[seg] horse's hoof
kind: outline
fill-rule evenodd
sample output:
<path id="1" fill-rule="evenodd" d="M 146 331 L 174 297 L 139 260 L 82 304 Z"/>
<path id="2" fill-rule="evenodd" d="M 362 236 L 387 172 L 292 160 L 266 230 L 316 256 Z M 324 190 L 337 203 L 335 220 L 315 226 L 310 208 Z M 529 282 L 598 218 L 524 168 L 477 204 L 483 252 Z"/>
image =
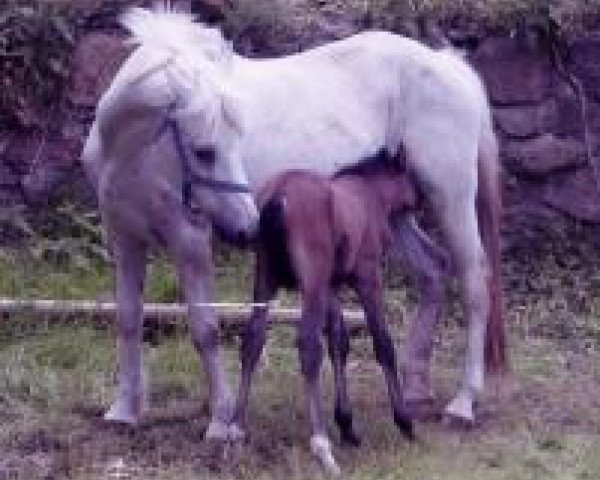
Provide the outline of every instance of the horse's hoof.
<path id="1" fill-rule="evenodd" d="M 468 431 L 473 429 L 474 425 L 474 420 L 466 419 L 462 417 L 458 417 L 445 412 L 442 416 L 442 424 L 448 428 L 457 431 Z"/>
<path id="2" fill-rule="evenodd" d="M 230 428 L 227 424 L 222 421 L 218 420 L 211 420 L 206 431 L 205 435 L 205 439 L 209 441 L 224 442 L 228 441 L 230 437 Z"/>
<path id="3" fill-rule="evenodd" d="M 139 421 L 139 414 L 132 409 L 124 406 L 123 403 L 124 402 L 116 401 L 104 415 L 103 417 L 105 421 L 112 423 L 124 424 L 128 425 L 133 426 L 137 425 Z"/>
<path id="4" fill-rule="evenodd" d="M 334 477 L 338 477 L 341 475 L 341 471 L 333 456 L 329 439 L 323 435 L 313 435 L 310 440 L 310 446 L 312 454 L 316 457 L 327 472 Z"/>
<path id="5" fill-rule="evenodd" d="M 444 409 L 444 423 L 449 426 L 470 429 L 474 424 L 474 416 L 472 402 L 464 399 L 456 398 Z"/>
<path id="6" fill-rule="evenodd" d="M 412 370 L 409 372 L 404 372 L 404 387 L 402 396 L 404 403 L 434 401 L 435 396 L 430 384 L 429 375 L 425 369 L 425 371 L 419 370 Z"/>
<path id="7" fill-rule="evenodd" d="M 430 387 L 422 384 L 418 386 L 413 386 L 405 391 L 402 397 L 405 403 L 421 403 L 432 402 L 436 399 Z"/>
<path id="8" fill-rule="evenodd" d="M 239 425 L 234 423 L 229 426 L 228 439 L 233 443 L 241 443 L 247 440 L 247 435 L 245 430 Z"/>

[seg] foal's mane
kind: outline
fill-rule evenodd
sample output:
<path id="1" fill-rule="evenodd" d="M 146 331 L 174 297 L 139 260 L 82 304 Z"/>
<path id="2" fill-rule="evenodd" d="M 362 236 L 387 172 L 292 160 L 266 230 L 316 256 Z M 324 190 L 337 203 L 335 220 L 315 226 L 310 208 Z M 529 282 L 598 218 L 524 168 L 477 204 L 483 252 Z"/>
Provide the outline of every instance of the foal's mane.
<path id="1" fill-rule="evenodd" d="M 390 154 L 387 149 L 383 148 L 373 155 L 366 157 L 356 164 L 345 167 L 334 174 L 333 179 L 348 176 L 362 176 L 364 177 L 384 172 L 388 172 L 391 174 L 401 174 L 406 172 L 407 168 L 404 151 L 402 150 L 394 155 Z"/>

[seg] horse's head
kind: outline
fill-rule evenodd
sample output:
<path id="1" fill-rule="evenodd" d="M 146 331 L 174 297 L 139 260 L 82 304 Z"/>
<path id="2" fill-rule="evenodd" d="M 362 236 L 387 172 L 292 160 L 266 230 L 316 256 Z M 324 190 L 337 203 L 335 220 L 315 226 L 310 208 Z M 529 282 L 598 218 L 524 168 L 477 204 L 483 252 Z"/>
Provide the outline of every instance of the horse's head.
<path id="1" fill-rule="evenodd" d="M 238 97 L 219 74 L 207 68 L 199 69 L 188 77 L 177 77 L 184 71 L 175 63 L 168 65 L 169 86 L 174 92 L 175 101 L 169 111 L 169 120 L 172 125 L 175 151 L 182 168 L 184 187 L 184 203 L 186 203 L 186 181 L 194 205 L 210 218 L 217 231 L 228 240 L 238 241 L 254 234 L 258 218 L 258 214 L 238 147 L 243 128 Z"/>
<path id="2" fill-rule="evenodd" d="M 113 83 L 116 94 L 108 96 L 110 100 L 109 120 L 103 122 L 111 132 L 103 134 L 115 144 L 118 137 L 123 139 L 121 151 L 139 155 L 140 148 L 162 135 L 171 135 L 173 139 L 172 160 L 180 166 L 183 180 L 183 204 L 187 203 L 186 190 L 192 192 L 195 209 L 201 211 L 227 239 L 239 240 L 253 235 L 258 222 L 258 211 L 249 188 L 246 174 L 237 147 L 242 128 L 239 104 L 234 90 L 228 83 L 228 72 L 233 53 L 218 31 L 193 23 L 190 16 L 169 12 L 152 12 L 135 8 L 123 17 L 123 24 L 133 35 L 133 42 L 141 46 L 130 58 Z M 133 137 L 140 139 L 141 144 L 137 147 Z M 135 135 L 124 132 L 135 128 Z"/>
<path id="3" fill-rule="evenodd" d="M 258 212 L 237 147 L 236 135 L 239 127 L 231 115 L 226 112 L 226 108 L 217 97 L 218 107 L 213 111 L 195 100 L 190 104 L 172 111 L 168 123 L 170 127 L 174 150 L 182 172 L 182 200 L 185 207 L 200 211 L 209 218 L 217 231 L 224 239 L 236 243 L 243 243 L 254 235 L 258 219 Z"/>

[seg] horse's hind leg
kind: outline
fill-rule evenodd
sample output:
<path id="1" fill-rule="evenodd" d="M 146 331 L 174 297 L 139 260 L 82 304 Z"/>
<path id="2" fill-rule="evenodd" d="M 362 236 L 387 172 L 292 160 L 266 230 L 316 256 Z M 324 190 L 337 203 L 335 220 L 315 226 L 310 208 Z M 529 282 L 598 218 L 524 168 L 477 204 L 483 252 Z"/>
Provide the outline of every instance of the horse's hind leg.
<path id="1" fill-rule="evenodd" d="M 410 267 L 411 273 L 416 283 L 420 298 L 416 317 L 411 321 L 409 334 L 406 347 L 404 398 L 406 402 L 416 408 L 423 403 L 430 402 L 433 397 L 430 381 L 430 364 L 432 352 L 432 341 L 434 328 L 439 319 L 445 297 L 445 279 L 448 273 L 447 259 L 442 257 L 439 251 L 435 251 L 431 246 L 416 229 L 413 218 L 404 215 L 395 219 L 394 226 L 396 237 L 396 245 L 403 257 Z"/>
<path id="2" fill-rule="evenodd" d="M 470 422 L 473 421 L 473 403 L 483 388 L 484 374 L 484 344 L 489 311 L 488 286 L 488 267 L 480 233 L 476 211 L 476 200 L 478 187 L 479 141 L 482 125 L 482 105 L 462 101 L 458 96 L 443 103 L 449 110 L 422 117 L 422 121 L 412 122 L 407 128 L 405 139 L 409 162 L 423 189 L 424 194 L 442 226 L 448 246 L 452 254 L 453 266 L 461 282 L 464 311 L 468 322 L 468 340 L 466 360 L 462 384 L 457 393 L 445 410 L 448 415 Z"/>
<path id="3" fill-rule="evenodd" d="M 380 273 L 369 272 L 360 276 L 356 284 L 356 289 L 364 308 L 367 323 L 372 339 L 376 359 L 384 372 L 393 413 L 394 422 L 407 438 L 414 439 L 413 423 L 403 402 L 398 376 L 395 351 L 393 341 L 386 326 L 382 308 L 382 282 Z"/>
<path id="4" fill-rule="evenodd" d="M 242 343 L 240 349 L 241 371 L 237 398 L 233 420 L 230 430 L 230 434 L 233 440 L 243 439 L 245 435 L 248 399 L 250 393 L 252 376 L 263 350 L 266 341 L 268 306 L 255 306 L 242 335 Z M 259 248 L 257 255 L 257 262 L 254 292 L 254 303 L 268 303 L 274 296 L 276 290 L 269 275 L 268 267 L 264 252 Z"/>
<path id="5" fill-rule="evenodd" d="M 484 347 L 487 321 L 490 309 L 488 291 L 488 281 L 489 269 L 479 230 L 475 201 L 477 185 L 477 173 L 475 168 L 469 169 L 465 156 L 455 155 L 454 170 L 463 174 L 460 179 L 456 178 L 454 182 L 449 182 L 448 178 L 434 177 L 435 188 L 429 192 L 429 198 L 444 230 L 448 245 L 453 253 L 453 266 L 462 284 L 462 294 L 464 310 L 468 323 L 467 351 L 462 384 L 454 397 L 445 410 L 449 416 L 469 422 L 473 421 L 473 403 L 483 389 L 484 371 Z M 450 160 L 452 150 L 448 149 L 446 155 Z"/>
<path id="6" fill-rule="evenodd" d="M 349 334 L 344 321 L 340 303 L 336 296 L 332 292 L 330 300 L 327 329 L 328 345 L 329 355 L 333 366 L 335 389 L 335 402 L 334 417 L 340 431 L 341 440 L 345 443 L 356 446 L 360 445 L 360 439 L 356 434 L 353 427 L 352 414 L 348 393 L 346 371 L 347 360 L 350 348 L 350 341 Z"/>
<path id="7" fill-rule="evenodd" d="M 202 358 L 208 382 L 211 411 L 212 417 L 206 433 L 206 439 L 224 440 L 228 438 L 229 426 L 233 412 L 233 403 L 227 376 L 221 355 L 218 339 L 218 323 L 214 308 L 205 305 L 213 301 L 212 266 L 209 232 L 193 228 L 183 223 L 175 232 L 176 238 L 172 250 L 187 303 L 191 335 L 194 346 Z"/>
<path id="8" fill-rule="evenodd" d="M 145 398 L 141 347 L 143 326 L 142 309 L 143 305 L 142 298 L 146 257 L 146 249 L 145 245 L 128 237 L 115 235 L 111 240 L 116 269 L 116 291 L 118 314 L 118 324 L 117 328 L 118 342 L 118 363 L 119 367 L 118 380 L 119 384 L 117 398 L 105 415 L 105 420 L 133 424 L 137 422 L 142 411 Z"/>

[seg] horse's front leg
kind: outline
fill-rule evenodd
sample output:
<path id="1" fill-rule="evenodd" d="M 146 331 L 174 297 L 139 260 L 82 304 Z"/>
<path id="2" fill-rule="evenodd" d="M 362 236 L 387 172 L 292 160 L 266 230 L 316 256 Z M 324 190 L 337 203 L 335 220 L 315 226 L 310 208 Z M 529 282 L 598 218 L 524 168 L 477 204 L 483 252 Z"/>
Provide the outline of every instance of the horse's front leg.
<path id="1" fill-rule="evenodd" d="M 360 439 L 354 430 L 352 414 L 348 391 L 346 371 L 347 360 L 350 349 L 350 337 L 343 318 L 342 308 L 338 299 L 335 294 L 331 293 L 326 333 L 328 338 L 328 350 L 333 368 L 335 388 L 335 400 L 334 417 L 340 431 L 341 440 L 345 443 L 355 446 L 360 445 Z"/>
<path id="2" fill-rule="evenodd" d="M 310 446 L 312 452 L 322 464 L 330 473 L 338 475 L 340 470 L 333 456 L 330 441 L 326 431 L 326 424 L 324 419 L 321 394 L 320 375 L 320 370 L 323 354 L 323 348 L 321 340 L 325 325 L 328 309 L 328 299 L 327 288 L 317 288 L 303 291 L 303 309 L 298 328 L 298 337 L 297 341 L 301 368 L 304 379 L 311 433 Z"/>
<path id="3" fill-rule="evenodd" d="M 191 335 L 194 346 L 202 358 L 203 364 L 208 382 L 211 413 L 211 419 L 206 434 L 206 439 L 224 440 L 228 439 L 228 431 L 233 412 L 233 404 L 227 375 L 219 346 L 218 331 L 218 321 L 213 307 L 206 305 L 214 301 L 213 286 L 213 269 L 210 245 L 210 231 L 193 229 L 183 225 L 178 233 L 179 238 L 175 253 L 175 260 L 188 308 Z"/>
<path id="4" fill-rule="evenodd" d="M 118 341 L 118 391 L 117 398 L 104 416 L 105 420 L 133 424 L 138 421 L 143 409 L 145 398 L 142 359 L 143 302 L 142 298 L 146 257 L 146 245 L 125 236 L 114 236 L 111 240 L 116 270 L 116 289 L 118 324 L 117 329 Z"/>

